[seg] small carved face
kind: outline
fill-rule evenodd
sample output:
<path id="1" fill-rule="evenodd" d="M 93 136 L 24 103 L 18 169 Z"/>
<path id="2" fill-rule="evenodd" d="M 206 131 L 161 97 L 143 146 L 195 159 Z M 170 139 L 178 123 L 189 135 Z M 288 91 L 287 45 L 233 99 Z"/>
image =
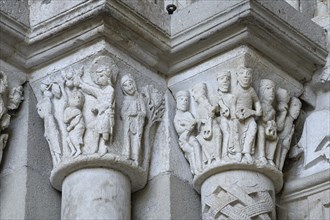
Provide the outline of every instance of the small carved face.
<path id="1" fill-rule="evenodd" d="M 274 100 L 275 96 L 275 88 L 271 85 L 265 85 L 263 89 L 263 99 L 269 101 L 273 102 L 272 101 Z"/>
<path id="2" fill-rule="evenodd" d="M 250 70 L 243 70 L 237 73 L 237 78 L 238 82 L 241 86 L 241 87 L 245 88 L 249 88 L 251 85 L 252 79 L 252 75 Z"/>
<path id="3" fill-rule="evenodd" d="M 96 69 L 94 75 L 94 77 L 92 74 L 92 79 L 94 82 L 96 84 L 100 86 L 105 86 L 109 84 L 109 77 L 111 70 L 107 67 L 104 65 L 99 65 Z"/>
<path id="4" fill-rule="evenodd" d="M 206 88 L 206 84 L 204 83 L 199 83 L 201 84 L 196 84 L 193 88 L 191 92 L 191 94 L 194 100 L 198 103 L 202 101 L 206 97 L 207 93 Z"/>
<path id="5" fill-rule="evenodd" d="M 187 111 L 189 108 L 190 101 L 188 96 L 182 95 L 178 97 L 177 98 L 177 109 L 183 111 Z"/>
<path id="6" fill-rule="evenodd" d="M 135 83 L 131 80 L 126 80 L 126 81 L 122 83 L 122 88 L 124 93 L 131 96 L 135 94 L 136 90 Z"/>
<path id="7" fill-rule="evenodd" d="M 223 92 L 228 92 L 230 87 L 230 83 L 231 77 L 228 75 L 222 75 L 217 78 L 217 79 L 219 87 L 219 90 Z"/>
<path id="8" fill-rule="evenodd" d="M 298 98 L 295 98 L 293 97 L 290 104 L 289 112 L 292 117 L 292 118 L 297 119 L 300 113 L 301 105 L 302 105 Z"/>
<path id="9" fill-rule="evenodd" d="M 79 107 L 77 108 L 82 108 L 82 107 L 84 103 L 84 95 L 80 92 L 73 92 L 69 99 L 70 106 Z"/>

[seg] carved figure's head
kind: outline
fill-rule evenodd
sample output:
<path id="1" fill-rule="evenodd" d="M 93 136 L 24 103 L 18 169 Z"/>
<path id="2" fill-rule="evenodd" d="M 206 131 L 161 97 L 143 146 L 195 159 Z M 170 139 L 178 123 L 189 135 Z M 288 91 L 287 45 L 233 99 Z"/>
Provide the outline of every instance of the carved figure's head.
<path id="1" fill-rule="evenodd" d="M 9 104 L 8 108 L 12 110 L 18 108 L 19 104 L 24 100 L 23 95 L 23 87 L 21 86 L 17 86 L 19 87 L 12 88 L 9 95 Z"/>
<path id="2" fill-rule="evenodd" d="M 177 109 L 183 111 L 187 111 L 189 110 L 190 100 L 190 95 L 188 91 L 187 91 L 181 90 L 183 91 L 179 91 L 176 95 L 177 107 Z"/>
<path id="3" fill-rule="evenodd" d="M 275 98 L 275 84 L 272 80 L 266 79 L 261 79 L 260 82 L 259 97 L 261 101 L 266 101 L 273 102 Z"/>
<path id="4" fill-rule="evenodd" d="M 92 64 L 91 71 L 91 77 L 94 83 L 102 87 L 105 86 L 110 85 L 112 86 L 115 82 L 117 78 L 119 71 L 118 67 L 113 59 L 107 56 L 100 56 L 95 59 Z"/>
<path id="5" fill-rule="evenodd" d="M 40 86 L 40 89 L 43 94 L 44 97 L 51 98 L 53 97 L 53 95 L 51 91 L 51 84 L 45 81 L 46 82 L 42 82 Z"/>
<path id="6" fill-rule="evenodd" d="M 69 97 L 69 106 L 76 107 L 80 109 L 82 109 L 83 106 L 85 101 L 85 97 L 84 97 L 83 93 L 78 90 L 76 90 L 72 92 Z"/>
<path id="7" fill-rule="evenodd" d="M 218 85 L 218 89 L 222 92 L 229 92 L 231 83 L 231 72 L 229 71 L 225 71 L 218 73 L 217 77 Z"/>
<path id="8" fill-rule="evenodd" d="M 292 97 L 290 102 L 289 113 L 290 114 L 292 118 L 297 119 L 300 113 L 300 108 L 301 110 L 302 105 L 301 101 L 297 98 L 296 97 Z"/>
<path id="9" fill-rule="evenodd" d="M 197 103 L 199 103 L 201 100 L 206 99 L 207 93 L 207 88 L 205 83 L 199 83 L 195 85 L 192 89 L 192 96 Z"/>
<path id="10" fill-rule="evenodd" d="M 240 69 L 238 69 L 240 70 L 236 73 L 238 82 L 242 88 L 249 88 L 251 86 L 252 78 L 252 70 L 253 69 L 244 67 Z"/>
<path id="11" fill-rule="evenodd" d="M 282 88 L 278 88 L 276 92 L 276 98 L 278 102 L 280 102 L 289 103 L 290 99 L 290 97 L 288 91 Z"/>
<path id="12" fill-rule="evenodd" d="M 290 100 L 290 97 L 288 91 L 282 88 L 278 88 L 276 92 L 276 99 L 278 103 L 278 107 L 277 105 L 278 110 L 283 111 L 288 109 L 288 104 Z"/>
<path id="13" fill-rule="evenodd" d="M 124 94 L 125 95 L 133 96 L 136 92 L 137 90 L 135 81 L 131 75 L 129 73 L 128 75 L 124 75 L 121 80 L 121 87 Z"/>
<path id="14" fill-rule="evenodd" d="M 8 86 L 8 83 L 6 74 L 4 72 L 0 71 L 0 94 L 4 93 L 6 90 Z"/>

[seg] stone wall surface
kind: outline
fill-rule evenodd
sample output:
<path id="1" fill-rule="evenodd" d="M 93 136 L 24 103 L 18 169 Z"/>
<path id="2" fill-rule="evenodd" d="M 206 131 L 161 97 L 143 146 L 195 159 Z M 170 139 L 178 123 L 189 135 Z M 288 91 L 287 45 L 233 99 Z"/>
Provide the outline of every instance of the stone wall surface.
<path id="1" fill-rule="evenodd" d="M 231 1 L 177 0 L 145 0 L 141 1 L 119 0 L 1 0 L 0 8 L 0 219 L 330 219 L 330 213 L 330 88 L 330 47 L 330 0 L 235 0 Z"/>

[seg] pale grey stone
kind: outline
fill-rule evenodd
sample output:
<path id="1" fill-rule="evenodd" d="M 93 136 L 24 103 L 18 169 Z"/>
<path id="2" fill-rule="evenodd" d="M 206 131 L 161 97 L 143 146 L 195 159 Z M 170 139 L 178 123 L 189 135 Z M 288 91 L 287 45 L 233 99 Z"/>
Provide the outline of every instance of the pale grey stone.
<path id="1" fill-rule="evenodd" d="M 0 1 L 0 34 L 1 70 L 8 74 L 9 84 L 27 74 L 34 93 L 44 109 L 48 111 L 45 128 L 30 101 L 14 112 L 12 123 L 7 131 L 10 135 L 1 166 L 0 218 L 39 219 L 60 219 L 60 195 L 48 182 L 49 175 L 53 187 L 60 191 L 66 178 L 92 168 L 108 170 L 99 177 L 104 180 L 108 171 L 113 169 L 125 177 L 130 186 L 120 185 L 120 177 L 116 178 L 118 187 L 124 188 L 123 206 L 131 211 L 129 196 L 133 191 L 132 210 L 132 219 L 202 219 L 201 214 L 215 217 L 219 215 L 243 218 L 260 215 L 265 218 L 275 219 L 274 204 L 279 204 L 278 219 L 296 219 L 329 218 L 329 180 L 329 134 L 329 63 L 329 18 L 330 0 L 287 0 L 290 4 L 284 1 L 247 0 L 219 1 L 191 0 L 164 0 L 122 1 L 102 0 L 96 1 L 80 0 L 70 1 L 48 0 L 10 1 Z M 120 71 L 118 79 L 131 74 L 139 98 L 130 100 L 124 94 L 119 81 L 114 80 L 111 93 L 116 104 L 101 102 L 113 109 L 112 133 L 106 131 L 104 137 L 110 136 L 113 144 L 101 145 L 103 133 L 94 132 L 92 108 L 99 109 L 100 86 L 90 78 L 94 71 L 90 68 L 94 59 L 101 56 L 108 56 L 114 60 Z M 259 115 L 256 105 L 249 106 L 244 113 L 251 113 L 245 123 L 243 115 L 238 114 L 230 101 L 236 101 L 237 73 L 240 68 L 249 68 L 253 70 L 253 78 L 249 85 L 259 96 L 263 113 Z M 248 203 L 258 200 L 257 209 L 238 209 L 239 217 L 214 204 L 218 201 L 223 202 L 225 197 L 234 199 L 233 208 L 243 200 Z M 128 106 L 136 110 L 142 102 L 140 98 L 146 101 L 146 115 L 141 107 L 142 117 L 132 116 L 139 121 L 136 134 L 125 123 L 131 120 L 124 113 Z M 192 101 L 183 108 L 183 118 L 174 119 L 179 113 L 174 96 L 185 90 Z M 202 159 L 195 150 L 189 151 L 195 143 L 195 148 L 206 153 L 207 166 L 196 166 L 191 153 Z M 79 186 L 82 198 L 95 191 L 83 189 L 94 180 L 75 182 L 68 187 Z M 241 161 L 241 140 L 258 141 L 257 145 L 251 144 Z M 192 129 L 185 128 L 181 132 L 174 123 L 186 119 L 189 114 Z M 94 96 L 86 91 L 77 92 L 78 84 L 84 83 L 99 91 Z M 290 112 L 290 105 L 296 100 L 297 96 L 302 102 L 301 114 Z M 17 106 L 20 89 L 9 91 L 13 108 Z M 242 124 L 258 124 L 259 130 L 246 132 Z M 135 143 L 126 143 L 126 149 L 134 149 L 134 156 L 122 150 L 128 135 Z M 171 16 L 166 12 L 167 4 L 175 4 L 178 8 Z M 205 151 L 206 141 L 210 134 L 215 134 L 209 151 Z M 220 72 L 230 73 L 231 79 L 221 82 Z M 84 209 L 81 214 L 94 219 L 99 217 L 96 212 L 86 213 Z M 83 66 L 85 71 L 82 77 L 71 77 L 70 72 L 80 74 Z M 44 136 L 44 129 L 51 144 L 50 153 Z M 275 193 L 279 193 L 285 181 L 284 189 L 275 203 Z M 214 209 L 205 209 L 206 197 Z M 227 190 L 221 201 L 213 198 Z M 209 121 L 201 126 L 193 120 Z M 287 151 L 291 148 L 290 157 L 284 162 Z M 267 86 L 272 90 L 267 96 L 264 90 Z M 54 160 L 54 168 L 52 172 L 52 155 Z M 18 207 L 13 209 L 12 200 Z M 207 109 L 203 116 L 202 108 Z M 234 158 L 231 152 L 238 153 Z M 147 146 L 144 150 L 138 146 Z M 162 98 L 165 93 L 165 104 Z M 262 211 L 256 214 L 253 210 Z"/>
<path id="2" fill-rule="evenodd" d="M 62 189 L 62 210 L 61 219 L 130 219 L 131 213 L 131 207 L 130 203 L 131 199 L 130 181 L 126 176 L 121 173 L 114 170 L 101 168 L 93 168 L 91 169 L 83 169 L 76 171 L 65 178 Z"/>
<path id="3" fill-rule="evenodd" d="M 192 189 L 190 184 L 170 173 L 163 173 L 151 179 L 146 187 L 140 191 L 132 194 L 132 219 L 201 219 L 200 204 L 200 199 L 198 194 Z"/>
<path id="4" fill-rule="evenodd" d="M 36 109 L 36 100 L 34 95 L 30 86 L 26 85 L 24 88 L 24 97 L 25 99 L 14 118 L 12 116 L 12 123 L 9 128 L 11 133 L 8 145 L 5 151 L 3 163 L 1 164 L 0 177 L 0 219 L 60 219 L 61 199 L 60 193 L 53 189 L 49 182 L 49 177 L 52 166 L 49 149 L 44 147 L 48 145 L 43 136 L 43 127 L 42 122 L 38 116 Z M 19 130 L 19 132 L 12 132 L 15 130 Z"/>

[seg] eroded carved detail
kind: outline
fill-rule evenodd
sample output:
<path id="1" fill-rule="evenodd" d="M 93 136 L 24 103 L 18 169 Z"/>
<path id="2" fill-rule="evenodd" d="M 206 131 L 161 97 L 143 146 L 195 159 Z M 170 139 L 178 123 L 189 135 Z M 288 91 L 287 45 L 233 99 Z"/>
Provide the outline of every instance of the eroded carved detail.
<path id="1" fill-rule="evenodd" d="M 279 169 L 282 170 L 286 156 L 290 149 L 292 137 L 294 132 L 295 127 L 294 124 L 294 120 L 297 119 L 300 113 L 301 106 L 302 106 L 301 102 L 298 98 L 294 97 L 292 97 L 290 101 L 290 103 L 287 116 L 286 117 L 284 123 L 284 128 L 279 134 L 279 144 L 278 148 L 280 153 L 278 155 L 279 159 L 277 164 Z"/>
<path id="2" fill-rule="evenodd" d="M 95 123 L 93 126 L 93 131 L 98 137 L 97 143 L 99 147 L 97 152 L 101 156 L 108 152 L 106 146 L 107 142 L 112 143 L 113 137 L 113 129 L 115 124 L 114 115 L 115 98 L 113 85 L 116 81 L 119 70 L 118 68 L 112 59 L 106 56 L 102 56 L 95 59 L 92 65 L 90 75 L 92 80 L 95 85 L 91 85 L 81 80 L 79 85 L 82 91 L 87 94 L 95 98 L 97 102 L 95 106 L 91 110 L 95 117 Z"/>
<path id="3" fill-rule="evenodd" d="M 23 100 L 23 88 L 22 86 L 18 86 L 13 88 L 9 88 L 8 83 L 7 75 L 4 72 L 0 71 L 0 165 L 1 163 L 2 158 L 3 154 L 3 151 L 6 146 L 8 139 L 8 134 L 4 133 L 4 129 L 5 129 L 9 126 L 11 117 L 8 111 L 9 110 L 14 110 L 18 108 L 20 104 Z"/>
<path id="4" fill-rule="evenodd" d="M 70 164 L 78 163 L 77 167 L 87 164 L 85 160 L 91 160 L 92 164 L 99 164 L 95 159 L 102 158 L 115 166 L 119 163 L 124 162 L 126 166 L 131 167 L 139 172 L 146 172 L 149 165 L 152 142 L 150 136 L 154 135 L 155 125 L 161 120 L 164 113 L 164 97 L 162 93 L 150 85 L 138 88 L 132 75 L 128 74 L 121 77 L 120 88 L 116 86 L 119 73 L 119 68 L 114 60 L 108 56 L 99 56 L 92 61 L 90 65 L 78 68 L 69 67 L 61 71 L 61 75 L 49 77 L 41 82 L 41 96 L 37 106 L 40 117 L 44 119 L 45 134 L 51 153 L 54 166 L 53 170 L 70 169 Z M 120 113 L 116 114 L 116 105 L 118 105 Z M 115 91 L 117 87 L 121 91 Z M 122 91 L 123 97 L 119 95 Z"/>
<path id="5" fill-rule="evenodd" d="M 146 113 L 146 107 L 143 98 L 142 94 L 137 91 L 136 84 L 134 80 L 131 75 L 124 75 L 121 80 L 121 87 L 124 94 L 124 98 L 123 103 L 121 110 L 121 117 L 124 123 L 123 150 L 123 154 L 127 159 L 131 159 L 139 165 L 141 154 L 141 141 L 143 133 L 143 128 L 145 123 Z"/>
<path id="6" fill-rule="evenodd" d="M 45 131 L 44 135 L 48 143 L 50 150 L 52 158 L 53 164 L 55 166 L 60 162 L 63 154 L 60 139 L 60 134 L 59 130 L 58 125 L 54 116 L 54 112 L 52 100 L 54 97 L 59 98 L 61 97 L 61 92 L 60 88 L 58 84 L 49 80 L 43 81 L 40 88 L 42 93 L 42 99 L 38 102 L 37 107 L 38 113 L 41 118 L 44 119 L 44 127 Z"/>
<path id="7" fill-rule="evenodd" d="M 275 171 L 282 170 L 284 161 L 291 144 L 291 139 L 294 129 L 294 125 L 293 121 L 298 117 L 301 104 L 298 98 L 290 97 L 287 91 L 281 88 L 277 88 L 274 82 L 268 79 L 263 79 L 259 81 L 258 95 L 252 86 L 252 69 L 244 67 L 236 71 L 236 86 L 232 86 L 232 74 L 229 70 L 218 73 L 217 78 L 218 85 L 216 98 L 211 96 L 213 100 L 217 100 L 216 106 L 211 104 L 207 92 L 207 85 L 204 83 L 198 83 L 191 88 L 191 96 L 196 104 L 191 106 L 196 114 L 189 113 L 190 99 L 190 93 L 187 91 L 179 91 L 176 96 L 177 104 L 177 109 L 174 124 L 179 137 L 179 144 L 190 164 L 192 173 L 197 175 L 213 167 L 221 166 L 227 164 L 249 164 L 260 168 L 267 167 Z M 290 100 L 290 108 L 288 105 Z M 202 152 L 200 156 L 200 148 Z"/>
<path id="8" fill-rule="evenodd" d="M 197 122 L 195 118 L 189 111 L 190 99 L 190 95 L 188 91 L 181 91 L 176 94 L 177 106 L 176 114 L 174 120 L 174 125 L 179 136 L 179 144 L 184 154 L 190 165 L 191 170 L 192 174 L 196 174 L 197 172 L 201 172 L 201 165 L 202 167 L 201 158 L 201 147 L 196 137 L 194 130 L 197 126 Z"/>
<path id="9" fill-rule="evenodd" d="M 260 155 L 260 159 L 265 165 L 268 161 L 271 165 L 275 166 L 274 159 L 278 138 L 277 135 L 277 126 L 275 120 L 275 115 L 276 113 L 273 107 L 273 103 L 275 98 L 275 83 L 270 80 L 264 79 L 260 81 L 259 96 L 261 101 L 262 111 L 263 112 L 262 116 L 258 122 L 258 148 Z"/>
<path id="10" fill-rule="evenodd" d="M 257 132 L 257 125 L 254 116 L 261 116 L 262 110 L 260 102 L 258 97 L 255 91 L 252 87 L 252 69 L 246 68 L 242 68 L 237 74 L 238 85 L 233 94 L 237 97 L 236 106 L 236 116 L 240 122 L 239 127 L 239 138 L 242 151 L 244 158 L 249 163 L 253 163 L 253 160 L 251 156 L 254 152 L 255 139 Z"/>
<path id="11" fill-rule="evenodd" d="M 219 160 L 221 153 L 221 148 L 222 136 L 220 130 L 220 128 L 215 119 L 216 106 L 212 106 L 209 101 L 207 97 L 207 89 L 206 84 L 202 83 L 200 84 L 196 84 L 192 89 L 192 96 L 197 104 L 196 117 L 197 125 L 197 129 L 198 133 L 197 138 L 201 145 L 203 154 L 202 156 L 203 160 L 203 164 L 208 165 L 206 164 L 210 164 L 214 160 Z"/>

